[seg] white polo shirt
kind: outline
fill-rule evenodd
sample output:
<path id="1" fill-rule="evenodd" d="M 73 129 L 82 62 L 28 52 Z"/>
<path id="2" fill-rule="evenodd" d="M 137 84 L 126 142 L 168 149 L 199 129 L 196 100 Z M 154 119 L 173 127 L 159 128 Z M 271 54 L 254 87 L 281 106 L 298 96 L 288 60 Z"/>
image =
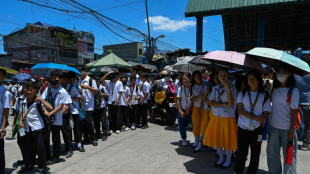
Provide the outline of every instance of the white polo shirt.
<path id="1" fill-rule="evenodd" d="M 191 98 L 193 98 L 199 95 L 203 92 L 203 85 L 199 85 L 195 84 L 192 89 L 192 94 Z M 194 107 L 201 107 L 201 101 L 202 97 L 199 98 L 199 99 L 194 102 Z"/>
<path id="2" fill-rule="evenodd" d="M 211 109 L 207 103 L 207 100 L 210 98 L 211 92 L 208 94 L 207 94 L 204 104 L 203 103 L 204 110 L 210 110 Z M 207 91 L 208 87 L 207 83 L 206 85 L 203 86 L 203 91 L 202 89 L 203 94 Z"/>
<path id="3" fill-rule="evenodd" d="M 25 119 L 24 126 L 25 131 L 27 132 L 31 131 L 29 130 L 29 126 L 33 132 L 34 131 L 39 130 L 44 128 L 44 124 L 42 116 L 41 117 L 37 108 L 37 106 L 39 103 L 40 102 L 35 102 L 30 106 L 28 108 L 27 103 L 27 98 L 23 100 L 22 105 L 20 108 L 20 113 L 27 114 Z M 42 107 L 44 106 L 41 103 Z M 28 115 L 27 113 L 28 111 Z"/>
<path id="4" fill-rule="evenodd" d="M 19 112 L 20 110 L 21 105 L 22 107 L 22 103 L 26 97 L 24 94 L 22 95 L 21 96 L 16 98 L 16 101 L 13 107 L 15 110 Z"/>
<path id="5" fill-rule="evenodd" d="M 128 87 L 129 89 L 129 94 L 130 98 L 129 100 L 131 104 L 131 105 L 135 105 L 139 104 L 139 100 L 136 100 L 134 99 L 140 95 L 140 90 L 138 86 L 136 85 L 133 87 L 132 86 Z"/>
<path id="6" fill-rule="evenodd" d="M 140 78 L 138 74 L 136 74 L 136 78 L 135 83 L 136 85 L 140 85 L 142 81 L 141 82 Z M 131 85 L 130 78 L 129 76 L 127 84 L 129 87 Z"/>
<path id="7" fill-rule="evenodd" d="M 263 112 L 271 112 L 272 110 L 270 99 L 270 98 L 267 99 L 265 103 L 264 104 L 264 100 L 266 93 L 260 93 L 258 97 L 258 99 L 254 108 L 253 113 L 256 116 L 261 116 Z M 239 114 L 238 122 L 238 126 L 246 130 L 251 129 L 250 127 L 251 125 L 249 124 L 253 124 L 253 128 L 255 129 L 259 127 L 260 125 L 260 123 L 256 121 L 243 116 L 244 115 Z M 244 106 L 244 110 L 249 113 L 251 112 L 251 108 L 248 91 L 243 95 L 243 91 L 239 92 L 237 100 L 237 104 L 241 102 Z M 250 91 L 252 104 L 254 104 L 257 94 L 257 92 L 251 92 Z"/>
<path id="8" fill-rule="evenodd" d="M 79 111 L 79 101 L 77 100 L 72 100 L 72 98 L 77 97 L 81 97 L 80 93 L 76 87 L 74 86 L 76 85 L 72 85 L 68 84 L 66 90 L 68 91 L 70 87 L 71 86 L 72 86 L 71 90 L 69 94 L 72 101 L 72 103 L 70 105 L 70 110 L 71 114 L 79 114 L 78 109 Z"/>
<path id="9" fill-rule="evenodd" d="M 84 105 L 84 110 L 87 111 L 93 111 L 94 109 L 94 103 L 95 105 L 94 99 L 94 95 L 90 90 L 86 89 L 82 89 L 82 97 L 83 101 L 82 101 Z M 87 77 L 79 83 L 84 84 L 90 86 L 89 79 L 90 81 L 90 77 L 89 76 L 85 76 Z M 92 82 L 92 86 L 90 87 L 96 88 L 94 89 L 98 90 L 96 83 L 96 82 L 93 78 Z"/>
<path id="10" fill-rule="evenodd" d="M 291 117 L 291 113 L 290 109 L 298 109 L 299 101 L 299 92 L 297 88 L 294 88 L 292 95 L 291 102 L 287 104 L 287 96 L 289 89 L 290 88 L 277 88 L 273 90 L 272 101 L 272 114 L 270 118 L 269 116 L 269 121 L 270 125 L 276 128 L 281 129 L 288 130 L 290 129 Z"/>
<path id="11" fill-rule="evenodd" d="M 144 100 L 144 104 L 148 103 L 147 102 L 147 99 L 151 98 L 150 97 L 150 85 L 146 80 L 144 83 L 143 81 L 141 85 L 140 98 L 140 103 L 141 103 L 146 93 L 148 95 L 146 99 Z"/>
<path id="12" fill-rule="evenodd" d="M 99 88 L 100 96 L 102 95 L 100 94 L 106 93 L 104 94 L 108 94 L 108 92 L 105 86 L 104 85 L 100 85 Z M 101 105 L 100 109 L 101 108 L 106 108 L 106 103 L 107 105 L 106 99 L 104 97 L 100 100 L 102 100 Z"/>
<path id="13" fill-rule="evenodd" d="M 128 103 L 126 101 L 127 97 L 130 96 L 130 90 L 128 86 L 125 86 L 124 92 L 122 93 L 122 97 L 123 101 L 122 106 L 128 106 Z"/>
<path id="14" fill-rule="evenodd" d="M 162 87 L 162 90 L 165 91 L 168 89 L 168 83 L 166 82 L 166 78 L 162 78 L 164 79 L 161 79 L 160 83 L 160 87 Z"/>
<path id="15" fill-rule="evenodd" d="M 186 110 L 190 107 L 191 103 L 190 98 L 190 88 L 185 88 L 183 84 L 182 86 L 177 89 L 178 93 L 177 91 L 177 98 L 180 98 L 180 101 L 181 109 Z"/>
<path id="16" fill-rule="evenodd" d="M 63 104 L 63 107 L 61 110 L 54 115 L 54 123 L 53 121 L 52 125 L 63 125 L 63 119 L 62 113 L 65 106 L 64 105 L 69 104 L 73 103 L 72 102 L 71 98 L 66 90 L 60 85 L 58 89 L 53 89 L 55 88 L 51 87 L 52 96 L 54 100 L 54 110 L 59 104 Z M 48 92 L 48 88 L 46 88 L 42 94 L 41 97 L 43 99 L 47 98 L 46 97 Z"/>
<path id="17" fill-rule="evenodd" d="M 9 109 L 10 107 L 10 102 L 13 96 L 7 89 L 3 84 L 0 87 L 0 127 L 2 127 L 3 121 L 4 109 Z"/>
<path id="18" fill-rule="evenodd" d="M 221 88 L 219 86 L 221 85 L 218 85 L 213 87 L 209 100 L 213 100 L 214 101 L 223 103 L 228 102 L 228 93 L 226 88 L 225 87 Z M 235 114 L 236 102 L 234 102 L 234 106 L 232 107 L 211 107 L 215 116 L 226 117 L 235 117 Z M 236 88 L 232 85 L 230 85 L 230 87 L 233 99 L 236 100 Z"/>
<path id="19" fill-rule="evenodd" d="M 108 104 L 112 104 L 114 101 L 115 103 L 119 95 L 119 92 L 124 92 L 123 86 L 122 82 L 118 80 L 118 81 L 115 82 L 115 83 L 111 81 L 106 81 L 106 85 L 108 93 L 109 93 Z M 118 107 L 119 105 L 120 107 L 123 103 L 123 101 L 122 96 L 119 101 Z"/>

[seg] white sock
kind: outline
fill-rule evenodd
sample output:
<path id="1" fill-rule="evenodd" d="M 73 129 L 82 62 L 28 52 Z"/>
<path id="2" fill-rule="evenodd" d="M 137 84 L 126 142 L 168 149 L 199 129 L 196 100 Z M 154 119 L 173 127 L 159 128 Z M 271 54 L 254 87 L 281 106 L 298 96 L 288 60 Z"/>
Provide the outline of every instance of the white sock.
<path id="1" fill-rule="evenodd" d="M 195 136 L 195 141 L 193 145 L 194 146 L 198 146 L 199 138 L 200 137 Z"/>
<path id="2" fill-rule="evenodd" d="M 223 153 L 223 148 L 218 148 L 217 151 L 219 155 L 219 161 L 215 164 L 222 164 L 224 162 Z"/>
<path id="3" fill-rule="evenodd" d="M 231 158 L 232 152 L 231 150 L 226 150 L 226 152 L 227 156 L 226 161 L 223 165 L 223 166 L 228 167 L 229 166 L 231 162 Z"/>
<path id="4" fill-rule="evenodd" d="M 217 150 L 217 148 L 213 146 L 214 147 L 210 147 L 214 150 Z M 218 153 L 217 152 L 217 154 L 218 154 Z"/>
<path id="5" fill-rule="evenodd" d="M 196 148 L 195 147 L 195 151 L 201 150 L 200 149 L 202 145 L 203 137 L 204 136 L 200 136 L 199 138 L 199 142 Z"/>
<path id="6" fill-rule="evenodd" d="M 81 147 L 81 143 L 78 143 L 78 147 Z"/>

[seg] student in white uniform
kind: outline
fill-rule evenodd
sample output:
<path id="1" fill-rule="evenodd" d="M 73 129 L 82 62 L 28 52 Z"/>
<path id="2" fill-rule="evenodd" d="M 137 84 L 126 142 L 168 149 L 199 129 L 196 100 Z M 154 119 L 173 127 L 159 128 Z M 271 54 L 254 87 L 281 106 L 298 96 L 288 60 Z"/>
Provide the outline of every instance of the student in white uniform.
<path id="1" fill-rule="evenodd" d="M 247 172 L 248 174 L 257 173 L 259 165 L 260 156 L 261 148 L 264 126 L 267 120 L 268 113 L 272 110 L 269 95 L 265 90 L 263 83 L 262 76 L 260 73 L 252 71 L 247 74 L 245 85 L 245 89 L 239 92 L 237 100 L 239 117 L 238 122 L 237 144 L 238 148 L 238 153 L 236 153 L 236 164 L 234 168 L 235 174 L 243 174 L 244 169 L 247 158 L 248 152 L 249 146 L 251 150 L 250 163 Z"/>
<path id="2" fill-rule="evenodd" d="M 87 75 L 87 72 L 85 67 L 84 67 L 80 69 L 81 74 L 81 78 L 79 82 L 79 85 L 82 92 L 82 100 L 84 105 L 84 109 L 86 113 L 86 119 L 84 119 L 84 143 L 89 143 L 95 146 L 99 145 L 98 144 L 98 143 L 95 138 L 96 138 L 95 135 L 93 121 L 93 116 L 95 107 L 94 104 L 95 104 L 94 97 L 95 94 L 98 93 L 98 89 L 95 80 Z"/>
<path id="3" fill-rule="evenodd" d="M 291 173 L 297 173 L 297 155 L 298 147 L 296 135 L 296 122 L 298 110 L 299 102 L 299 93 L 298 89 L 294 87 L 296 85 L 296 81 L 293 74 L 293 70 L 288 66 L 283 65 L 278 68 L 274 82 L 274 87 L 272 95 L 272 115 L 268 118 L 269 124 L 268 140 L 267 149 L 267 161 L 269 173 L 282 173 L 286 174 Z M 282 156 L 284 161 L 286 158 L 287 143 L 293 143 L 293 164 L 289 165 L 284 162 L 284 166 L 282 166 L 281 161 L 281 156 Z M 288 102 L 288 96 L 290 88 L 292 91 L 290 98 L 290 102 Z M 280 156 L 281 147 L 283 151 L 283 155 Z M 282 171 L 282 167 L 284 168 Z"/>
<path id="4" fill-rule="evenodd" d="M 118 78 L 120 73 L 112 71 L 108 73 L 100 80 L 103 82 L 105 82 L 109 96 L 108 100 L 109 108 L 109 113 L 111 120 L 111 125 L 110 123 L 111 129 L 112 130 L 117 134 L 119 134 L 121 132 L 122 124 L 122 114 L 121 107 L 124 102 L 123 98 L 121 97 L 123 92 L 123 85 L 121 81 L 120 82 Z M 107 80 L 105 79 L 109 77 L 110 81 Z"/>
<path id="5" fill-rule="evenodd" d="M 45 143 L 46 149 L 47 160 L 47 165 L 57 163 L 61 160 L 59 159 L 60 155 L 61 144 L 60 135 L 60 131 L 63 124 L 63 111 L 65 107 L 71 103 L 71 99 L 69 95 L 65 89 L 61 86 L 59 81 L 62 74 L 59 70 L 55 70 L 50 73 L 50 84 L 51 86 L 45 89 L 41 96 L 41 98 L 49 102 L 53 107 L 53 111 L 49 112 L 46 112 L 46 115 L 51 118 L 52 118 L 52 124 L 51 129 L 52 133 L 53 151 L 53 159 L 51 159 L 50 150 L 50 142 L 49 133 L 46 137 L 46 145 Z"/>
<path id="6" fill-rule="evenodd" d="M 36 154 L 38 157 L 38 173 L 44 173 L 46 169 L 46 155 L 44 141 L 45 132 L 44 117 L 43 106 L 49 110 L 53 110 L 52 106 L 41 98 L 37 96 L 39 92 L 40 88 L 40 84 L 38 82 L 32 81 L 26 89 L 27 91 L 27 96 L 22 103 L 19 111 L 22 115 L 19 119 L 19 125 L 20 129 L 24 130 L 25 135 L 20 134 L 20 136 L 25 136 L 25 140 L 23 146 L 24 146 L 25 154 L 24 162 L 25 166 L 18 173 L 23 173 L 33 169 L 33 168 L 36 163 Z"/>
<path id="7" fill-rule="evenodd" d="M 145 73 L 144 73 L 140 74 L 140 75 L 142 83 L 140 87 L 140 106 L 139 110 L 141 111 L 139 115 L 142 120 L 142 123 L 141 128 L 144 129 L 148 128 L 147 118 L 148 100 L 150 97 L 150 85 L 147 81 L 147 74 Z"/>
<path id="8" fill-rule="evenodd" d="M 69 83 L 66 90 L 67 90 L 72 100 L 72 102 L 70 105 L 70 110 L 74 124 L 73 130 L 74 136 L 74 141 L 75 141 L 77 145 L 77 149 L 81 152 L 85 152 L 85 150 L 83 144 L 82 145 L 83 120 L 80 120 L 79 111 L 82 106 L 81 99 L 81 95 L 79 91 L 76 87 L 76 75 L 75 73 L 70 71 L 67 75 L 68 77 L 68 81 Z"/>
<path id="9" fill-rule="evenodd" d="M 26 88 L 29 87 L 29 86 L 32 81 L 29 79 L 25 79 L 23 82 L 23 91 L 21 92 L 21 96 L 17 97 L 14 107 L 14 108 L 16 112 L 14 114 L 14 118 L 12 124 L 12 132 L 13 132 L 15 128 L 15 124 L 18 119 L 19 121 L 20 115 L 20 108 L 22 107 L 22 103 L 26 97 L 27 93 L 27 92 Z M 21 137 L 19 134 L 19 131 L 17 131 L 17 143 L 21 151 L 21 153 L 24 160 L 25 158 L 25 150 L 24 146 L 25 136 Z M 19 164 L 23 164 L 23 161 L 18 161 Z"/>
<path id="10" fill-rule="evenodd" d="M 4 173 L 5 166 L 5 162 L 4 143 L 4 138 L 6 135 L 6 130 L 9 112 L 10 104 L 11 98 L 12 100 L 12 95 L 6 88 L 3 83 L 3 81 L 6 77 L 6 72 L 5 70 L 0 68 L 0 172 L 2 172 Z"/>
<path id="11" fill-rule="evenodd" d="M 182 85 L 177 89 L 177 99 L 178 117 L 178 121 L 179 129 L 182 140 L 182 145 L 183 147 L 188 145 L 188 143 L 186 139 L 187 138 L 186 129 L 187 125 L 191 124 L 192 122 L 190 110 L 191 101 L 190 98 L 190 87 L 191 75 L 190 73 L 186 73 L 181 76 Z"/>
<path id="12" fill-rule="evenodd" d="M 129 79 L 128 77 L 128 80 L 127 85 L 130 86 L 131 84 L 131 80 L 134 76 L 135 82 L 136 85 L 140 85 L 141 84 L 140 77 L 137 73 L 136 69 L 137 70 L 135 67 L 131 67 L 133 68 L 130 68 L 130 73 L 131 75 Z"/>
<path id="13" fill-rule="evenodd" d="M 122 96 L 123 102 L 121 107 L 122 113 L 122 120 L 123 124 L 121 125 L 123 125 L 122 130 L 124 131 L 128 131 L 130 126 L 129 119 L 129 106 L 128 106 L 130 94 L 129 87 L 127 85 L 127 76 L 122 76 L 120 79 L 123 85 L 123 91 Z"/>
<path id="14" fill-rule="evenodd" d="M 134 76 L 132 76 L 130 77 L 131 85 L 129 87 L 129 93 L 130 91 L 129 98 L 129 104 L 128 102 L 129 108 L 129 114 L 131 126 L 131 130 L 135 130 L 137 126 L 138 106 L 139 108 L 140 91 L 139 86 L 134 83 Z"/>

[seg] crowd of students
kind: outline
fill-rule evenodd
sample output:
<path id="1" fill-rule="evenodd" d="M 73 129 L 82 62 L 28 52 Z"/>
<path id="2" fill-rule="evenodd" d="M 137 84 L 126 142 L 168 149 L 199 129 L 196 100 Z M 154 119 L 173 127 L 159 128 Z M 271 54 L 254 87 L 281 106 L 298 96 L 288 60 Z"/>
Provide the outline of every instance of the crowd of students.
<path id="1" fill-rule="evenodd" d="M 261 149 L 264 133 L 268 129 L 267 159 L 269 173 L 277 174 L 284 173 L 297 173 L 296 163 L 297 161 L 297 154 L 296 121 L 299 104 L 299 94 L 293 72 L 289 67 L 282 65 L 278 69 L 273 80 L 265 77 L 271 77 L 272 72 L 263 75 L 255 71 L 247 72 L 246 76 L 232 79 L 227 69 L 223 69 L 217 72 L 212 72 L 207 83 L 204 83 L 201 72 L 197 71 L 190 73 L 182 74 L 180 82 L 182 83 L 177 90 L 178 122 L 181 138 L 183 139 L 182 146 L 187 146 L 188 144 L 186 133 L 186 129 L 189 124 L 193 125 L 194 142 L 192 147 L 195 154 L 201 150 L 202 144 L 217 151 L 219 158 L 213 167 L 218 167 L 225 170 L 231 166 L 231 158 L 234 153 L 236 160 L 233 173 L 242 174 L 245 168 L 245 163 L 248 157 L 248 152 L 249 146 L 251 151 L 249 159 L 250 163 L 246 173 L 250 174 L 254 174 L 258 171 Z M 293 149 L 292 160 L 292 165 L 285 162 L 288 143 L 292 144 Z M 281 148 L 283 151 L 283 167 L 281 161 Z M 264 125 L 269 121 L 269 126 Z"/>
<path id="2" fill-rule="evenodd" d="M 32 170 L 37 163 L 39 173 L 46 173 L 46 166 L 60 162 L 61 146 L 61 131 L 67 152 L 66 158 L 72 157 L 73 153 L 72 139 L 78 151 L 85 152 L 84 145 L 89 143 L 96 147 L 100 138 L 103 142 L 113 133 L 119 134 L 123 131 L 134 130 L 138 128 L 147 129 L 148 125 L 147 117 L 150 112 L 151 94 L 161 91 L 174 92 L 178 110 L 178 124 L 182 140 L 182 146 L 188 146 L 186 131 L 187 125 L 192 125 L 194 137 L 193 150 L 196 154 L 204 145 L 216 150 L 219 157 L 214 166 L 226 169 L 231 166 L 231 158 L 234 153 L 236 157 L 234 172 L 238 174 L 243 173 L 248 154 L 248 148 L 251 148 L 250 163 L 247 173 L 252 174 L 257 173 L 264 131 L 268 130 L 265 123 L 269 123 L 267 153 L 268 168 L 270 173 L 282 173 L 282 169 L 280 152 L 282 147 L 284 158 L 286 157 L 286 146 L 288 142 L 292 143 L 294 149 L 292 166 L 284 163 L 284 173 L 296 173 L 297 142 L 295 125 L 299 103 L 299 93 L 297 88 L 292 88 L 297 84 L 290 67 L 282 66 L 277 70 L 275 78 L 264 76 L 258 72 L 252 71 L 247 73 L 245 77 L 232 79 L 227 69 L 212 72 L 209 77 L 208 70 L 202 74 L 199 70 L 192 73 L 175 74 L 171 80 L 167 71 L 161 72 L 161 78 L 149 78 L 145 73 L 137 74 L 136 70 L 132 68 L 130 77 L 125 75 L 119 76 L 118 72 L 112 71 L 103 76 L 88 77 L 86 69 L 82 67 L 80 78 L 73 72 L 63 73 L 55 69 L 50 74 L 49 85 L 31 80 L 25 80 L 19 88 L 14 81 L 9 89 L 4 86 L 3 81 L 6 75 L 5 71 L 0 69 L 0 157 L 0 171 L 4 173 L 5 162 L 4 155 L 4 137 L 6 133 L 10 104 L 12 100 L 14 104 L 13 111 L 14 119 L 12 125 L 12 131 L 16 130 L 17 124 L 17 140 L 23 159 L 20 163 L 24 165 L 18 173 L 22 173 Z M 52 152 L 50 146 L 50 135 L 52 135 Z M 286 99 L 290 92 L 290 102 Z"/>

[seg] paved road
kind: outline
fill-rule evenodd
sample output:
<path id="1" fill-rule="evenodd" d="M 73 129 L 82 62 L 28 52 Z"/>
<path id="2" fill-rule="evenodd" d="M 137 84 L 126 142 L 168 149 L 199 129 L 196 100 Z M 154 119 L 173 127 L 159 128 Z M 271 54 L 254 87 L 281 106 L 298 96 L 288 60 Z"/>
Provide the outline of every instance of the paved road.
<path id="1" fill-rule="evenodd" d="M 103 173 L 107 174 L 111 173 L 116 174 L 134 173 L 141 174 L 151 173 L 160 174 L 201 173 L 213 173 L 220 174 L 233 173 L 232 168 L 224 170 L 212 167 L 217 160 L 215 153 L 205 149 L 197 154 L 193 153 L 190 147 L 180 147 L 180 141 L 178 129 L 175 127 L 169 127 L 156 124 L 150 124 L 149 128 L 144 130 L 140 129 L 133 131 L 122 132 L 121 134 L 114 134 L 105 142 L 100 141 L 97 147 L 90 145 L 85 146 L 86 153 L 75 151 L 73 157 L 66 159 L 62 155 L 63 162 L 49 166 L 49 171 L 53 173 L 62 173 L 66 174 L 71 173 L 79 173 L 83 174 L 88 173 Z M 10 139 L 11 135 L 11 131 L 9 131 L 5 141 L 6 163 L 6 173 L 15 173 L 20 168 L 16 163 L 17 159 L 21 159 L 21 155 L 15 139 Z M 308 162 L 310 158 L 310 152 L 299 151 L 298 162 L 298 167 L 299 173 L 303 174 L 310 173 L 310 166 Z M 266 143 L 264 143 L 262 149 L 259 174 L 263 174 L 267 173 L 266 150 Z M 188 139 L 192 141 L 193 137 L 192 133 L 188 131 Z"/>

